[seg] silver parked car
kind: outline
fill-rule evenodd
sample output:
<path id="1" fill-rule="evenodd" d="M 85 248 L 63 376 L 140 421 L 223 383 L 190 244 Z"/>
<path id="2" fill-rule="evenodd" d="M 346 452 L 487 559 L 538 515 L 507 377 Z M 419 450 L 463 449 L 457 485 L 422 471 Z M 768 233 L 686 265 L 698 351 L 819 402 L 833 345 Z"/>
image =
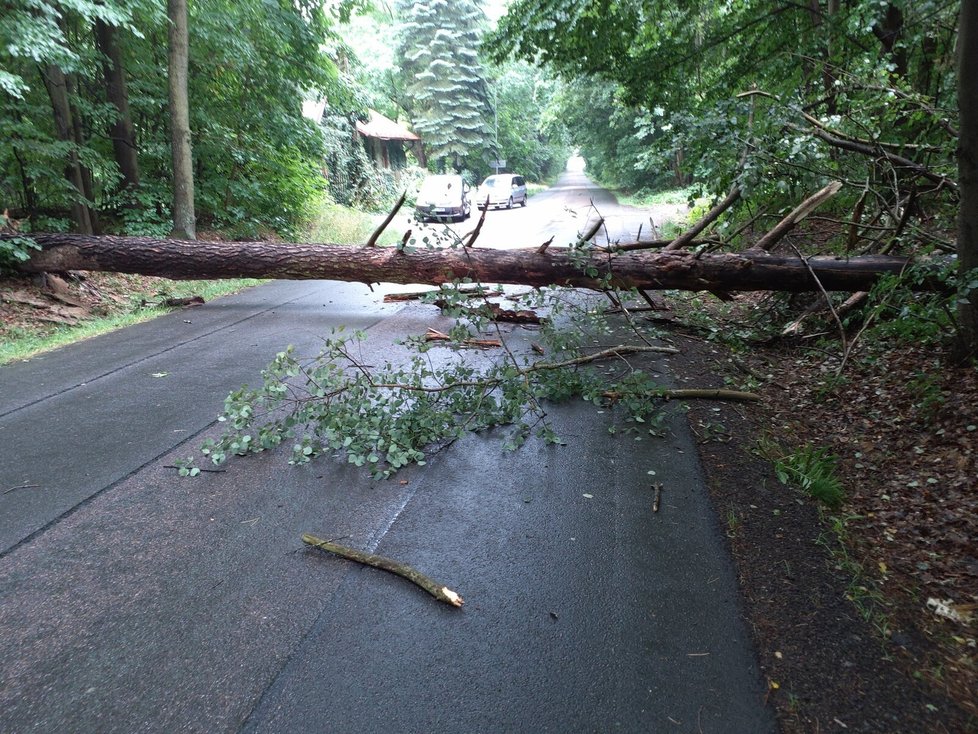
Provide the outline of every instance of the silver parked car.
<path id="1" fill-rule="evenodd" d="M 505 173 L 488 176 L 479 187 L 475 195 L 476 204 L 481 209 L 485 209 L 488 203 L 488 207 L 495 207 L 504 206 L 510 210 L 516 203 L 525 207 L 527 202 L 527 189 L 525 180 L 521 175 Z"/>

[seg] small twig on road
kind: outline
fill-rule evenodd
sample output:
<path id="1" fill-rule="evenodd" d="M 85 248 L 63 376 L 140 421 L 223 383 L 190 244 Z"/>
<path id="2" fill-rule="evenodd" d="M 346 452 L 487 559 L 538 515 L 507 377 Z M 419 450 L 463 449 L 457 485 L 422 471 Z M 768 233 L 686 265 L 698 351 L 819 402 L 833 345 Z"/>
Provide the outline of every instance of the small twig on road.
<path id="1" fill-rule="evenodd" d="M 5 495 L 19 489 L 32 488 L 38 488 L 41 486 L 36 484 L 30 484 L 27 483 L 19 485 L 13 486 L 6 489 L 1 494 Z"/>
<path id="2" fill-rule="evenodd" d="M 307 533 L 302 535 L 303 542 L 309 545 L 354 561 L 396 574 L 412 582 L 439 600 L 452 606 L 461 607 L 465 601 L 458 594 L 447 587 L 437 583 L 428 577 L 407 565 L 386 557 L 371 554 L 324 540 Z"/>
<path id="3" fill-rule="evenodd" d="M 653 513 L 657 513 L 659 509 L 662 487 L 662 483 L 657 483 L 653 485 L 654 492 L 654 496 L 652 505 L 652 509 Z"/>
<path id="4" fill-rule="evenodd" d="M 224 469 L 211 469 L 201 468 L 198 470 L 202 473 L 224 473 L 228 470 Z M 181 467 L 174 465 L 164 465 L 163 468 L 180 469 Z"/>

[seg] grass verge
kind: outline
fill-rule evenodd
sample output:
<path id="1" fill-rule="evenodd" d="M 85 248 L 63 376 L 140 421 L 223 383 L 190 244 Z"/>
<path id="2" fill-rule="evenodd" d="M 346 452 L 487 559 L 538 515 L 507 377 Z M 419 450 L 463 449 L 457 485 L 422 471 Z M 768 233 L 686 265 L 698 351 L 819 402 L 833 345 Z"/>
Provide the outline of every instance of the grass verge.
<path id="1" fill-rule="evenodd" d="M 71 324 L 52 324 L 27 311 L 19 313 L 0 313 L 0 365 L 27 359 L 62 346 L 158 317 L 171 310 L 158 305 L 163 299 L 199 296 L 208 301 L 264 282 L 253 279 L 238 279 L 195 281 L 182 281 L 105 273 L 93 273 L 90 277 L 104 297 L 91 307 L 93 316 Z M 325 202 L 306 229 L 306 241 L 340 244 L 361 244 L 367 241 L 385 215 L 371 214 L 330 202 Z M 395 244 L 402 235 L 392 226 L 385 231 L 378 244 Z"/>
<path id="2" fill-rule="evenodd" d="M 104 290 L 114 293 L 114 298 L 107 301 L 102 314 L 82 320 L 78 323 L 55 325 L 28 320 L 18 324 L 0 327 L 0 365 L 28 359 L 39 354 L 79 341 L 155 318 L 172 310 L 158 305 L 165 298 L 203 297 L 205 301 L 240 291 L 264 281 L 253 279 L 242 279 L 207 281 L 174 281 L 158 278 L 110 278 Z M 124 294 L 119 294 L 117 283 L 125 283 Z"/>

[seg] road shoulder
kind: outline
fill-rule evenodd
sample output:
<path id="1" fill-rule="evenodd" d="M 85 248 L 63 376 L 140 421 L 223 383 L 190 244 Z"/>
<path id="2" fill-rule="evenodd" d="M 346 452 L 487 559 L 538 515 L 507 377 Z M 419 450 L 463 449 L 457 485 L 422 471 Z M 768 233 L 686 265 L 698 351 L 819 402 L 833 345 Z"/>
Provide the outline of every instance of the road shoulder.
<path id="1" fill-rule="evenodd" d="M 690 406 L 688 417 L 693 429 L 715 513 L 726 526 L 726 537 L 741 586 L 745 609 L 768 687 L 768 700 L 776 709 L 784 732 L 975 732 L 974 722 L 944 699 L 929 693 L 900 666 L 900 647 L 882 636 L 847 598 L 852 580 L 837 564 L 824 545 L 831 532 L 812 500 L 779 482 L 770 464 L 756 455 L 757 442 L 765 429 L 764 415 L 738 405 L 702 403 Z M 673 334 L 685 343 L 672 363 L 681 383 L 706 387 L 723 387 L 727 353 L 717 344 Z"/>

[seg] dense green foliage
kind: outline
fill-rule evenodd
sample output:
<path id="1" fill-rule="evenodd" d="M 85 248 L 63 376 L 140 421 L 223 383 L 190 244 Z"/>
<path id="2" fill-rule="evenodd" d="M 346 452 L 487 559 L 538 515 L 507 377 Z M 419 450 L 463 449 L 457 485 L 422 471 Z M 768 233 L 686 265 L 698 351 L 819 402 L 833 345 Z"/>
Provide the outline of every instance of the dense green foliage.
<path id="1" fill-rule="evenodd" d="M 569 82 L 560 107 L 594 173 L 632 188 L 655 185 L 668 175 L 679 180 L 692 176 L 712 193 L 723 193 L 736 181 L 746 194 L 766 202 L 794 201 L 835 177 L 853 184 L 840 200 L 851 206 L 864 186 L 875 195 L 864 213 L 885 211 L 894 216 L 911 195 L 924 214 L 947 216 L 950 189 L 940 178 L 953 175 L 955 137 L 949 129 L 955 104 L 953 53 L 958 2 L 775 3 L 746 0 L 731 3 L 642 0 L 577 0 L 557 6 L 545 0 L 515 0 L 489 44 L 498 61 L 510 55 L 547 65 Z M 884 151 L 909 158 L 934 175 L 922 177 L 882 155 Z"/>
<path id="2" fill-rule="evenodd" d="M 636 438 L 661 435 L 663 389 L 650 373 L 628 359 L 629 353 L 643 350 L 643 346 L 616 347 L 604 355 L 615 360 L 598 368 L 590 363 L 596 340 L 614 334 L 600 299 L 570 296 L 564 288 L 532 293 L 530 306 L 547 311 L 551 318 L 539 335 L 549 359 L 508 351 L 508 359 L 487 361 L 465 348 L 465 343 L 490 325 L 490 308 L 472 310 L 472 299 L 459 291 L 456 284 L 432 293 L 428 300 L 441 302 L 460 320 L 449 336 L 451 340 L 436 347 L 422 337 L 405 339 L 406 357 L 368 365 L 362 360 L 370 350 L 367 333 L 333 333 L 317 356 L 307 359 L 290 348 L 278 354 L 262 375 L 262 384 L 230 393 L 220 420 L 226 425 L 221 438 L 205 442 L 201 452 L 217 465 L 234 456 L 260 452 L 284 445 L 291 446 L 293 463 L 304 463 L 326 453 L 368 470 L 376 478 L 386 478 L 408 464 L 423 464 L 430 449 L 452 442 L 467 432 L 499 428 L 507 431 L 506 448 L 517 449 L 531 434 L 553 444 L 561 442 L 547 418 L 546 402 L 581 398 L 603 406 L 610 390 L 622 410 L 609 430 L 635 433 Z M 434 348 L 455 350 L 453 356 L 430 359 L 427 352 Z M 193 456 L 181 463 L 183 474 L 196 474 Z M 652 335 L 647 325 L 636 338 L 641 343 Z"/>
<path id="3" fill-rule="evenodd" d="M 517 171 L 535 181 L 545 181 L 562 170 L 570 154 L 570 136 L 555 105 L 562 85 L 543 70 L 526 64 L 509 62 L 492 68 L 490 82 L 495 110 L 492 158 L 506 160 L 509 169 Z"/>
<path id="4" fill-rule="evenodd" d="M 109 219 L 107 226 L 138 234 L 163 234 L 169 229 L 170 175 L 166 79 L 166 31 L 163 2 L 31 2 L 15 0 L 11 24 L 3 23 L 2 88 L 0 95 L 0 135 L 11 143 L 0 148 L 0 205 L 13 211 L 32 229 L 68 229 L 70 204 L 83 196 L 64 176 L 66 160 L 74 152 L 92 179 L 92 205 Z M 223 226 L 244 234 L 255 234 L 260 224 L 288 231 L 302 223 L 325 188 L 320 168 L 324 142 L 316 126 L 301 116 L 301 100 L 314 91 L 343 99 L 347 93 L 338 80 L 335 63 L 320 50 L 334 21 L 317 2 L 208 1 L 191 6 L 190 35 L 190 90 L 198 219 L 206 226 Z M 141 173 L 139 190 L 123 192 L 107 129 L 119 113 L 107 102 L 102 55 L 94 40 L 93 23 L 97 18 L 116 28 L 128 83 L 128 97 Z M 66 74 L 74 133 L 69 141 L 58 137 L 43 77 L 51 64 Z"/>
<path id="5" fill-rule="evenodd" d="M 430 162 L 436 169 L 461 171 L 471 167 L 471 162 L 483 159 L 490 137 L 492 110 L 486 78 L 478 53 L 486 18 L 475 0 L 427 0 L 423 2 L 403 2 L 398 5 L 399 17 L 397 55 L 402 77 L 404 99 L 416 132 L 423 138 Z"/>
<path id="6" fill-rule="evenodd" d="M 490 159 L 503 157 L 531 177 L 546 177 L 562 160 L 562 125 L 540 123 L 555 88 L 538 70 L 484 68 L 479 46 L 486 19 L 472 0 L 403 5 L 401 19 L 357 1 L 325 4 L 313 1 L 207 0 L 191 4 L 189 95 L 196 213 L 200 228 L 220 228 L 235 236 L 254 237 L 266 229 L 297 235 L 327 191 L 336 202 L 373 209 L 386 206 L 417 177 L 380 169 L 366 153 L 353 128 L 371 106 L 394 118 L 413 120 L 433 165 L 469 169 L 473 179 L 488 173 Z M 167 5 L 161 0 L 14 0 L 6 5 L 0 32 L 0 134 L 8 144 L 0 148 L 0 211 L 8 209 L 23 231 L 78 229 L 165 236 L 171 229 L 172 182 L 167 84 Z M 301 116 L 303 99 L 328 99 L 322 126 Z M 107 37 L 118 51 L 117 66 L 126 88 L 112 87 Z M 137 151 L 128 169 L 117 147 L 122 123 L 132 132 L 123 146 Z M 348 38 L 358 43 L 357 50 L 337 34 L 359 12 Z M 25 253 L 10 247 L 3 254 L 8 264 Z M 403 68 L 394 67 L 396 38 Z M 424 165 L 409 153 L 406 163 Z"/>

